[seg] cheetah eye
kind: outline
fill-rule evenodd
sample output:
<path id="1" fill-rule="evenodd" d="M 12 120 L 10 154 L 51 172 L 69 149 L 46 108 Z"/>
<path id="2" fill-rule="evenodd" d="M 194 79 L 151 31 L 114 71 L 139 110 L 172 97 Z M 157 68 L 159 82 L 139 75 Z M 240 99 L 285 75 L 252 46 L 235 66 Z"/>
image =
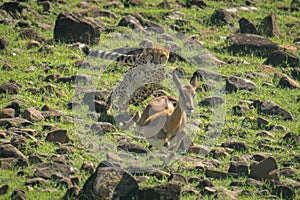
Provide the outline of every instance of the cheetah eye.
<path id="1" fill-rule="evenodd" d="M 149 53 L 148 56 L 148 60 L 151 60 L 151 62 L 153 58 L 153 54 Z"/>
<path id="2" fill-rule="evenodd" d="M 167 62 L 166 61 L 167 59 L 165 55 L 162 55 L 160 58 L 161 63 Z"/>

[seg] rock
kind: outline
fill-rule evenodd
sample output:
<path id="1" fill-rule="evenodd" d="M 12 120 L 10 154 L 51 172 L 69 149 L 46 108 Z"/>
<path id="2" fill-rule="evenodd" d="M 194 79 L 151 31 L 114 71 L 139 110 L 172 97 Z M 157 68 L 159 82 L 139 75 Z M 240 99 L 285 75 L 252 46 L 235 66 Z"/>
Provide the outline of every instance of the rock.
<path id="1" fill-rule="evenodd" d="M 209 151 L 208 147 L 199 145 L 192 145 L 188 148 L 187 153 L 199 154 L 203 155 L 207 155 L 209 152 Z"/>
<path id="2" fill-rule="evenodd" d="M 188 182 L 187 178 L 185 176 L 178 173 L 172 173 L 171 176 L 168 177 L 168 182 L 176 182 L 184 184 L 187 184 Z"/>
<path id="3" fill-rule="evenodd" d="M 296 199 L 296 193 L 294 189 L 288 186 L 284 185 L 277 185 L 273 191 L 272 190 L 272 194 L 273 194 L 285 200 L 291 200 Z"/>
<path id="4" fill-rule="evenodd" d="M 176 184 L 168 183 L 166 184 L 160 185 L 152 187 L 146 187 L 139 189 L 137 196 L 137 198 L 138 200 L 147 199 L 160 200 L 158 199 L 165 200 L 170 199 L 174 200 L 178 200 L 180 199 L 181 189 L 180 185 Z"/>
<path id="5" fill-rule="evenodd" d="M 0 195 L 3 195 L 7 193 L 9 189 L 9 185 L 6 184 L 6 185 L 1 186 L 0 189 Z"/>
<path id="6" fill-rule="evenodd" d="M 7 50 L 8 48 L 9 43 L 8 42 L 7 40 L 0 38 L 0 50 Z"/>
<path id="7" fill-rule="evenodd" d="M 293 0 L 290 2 L 290 6 L 293 7 L 300 7 L 300 1 L 298 0 Z"/>
<path id="8" fill-rule="evenodd" d="M 15 147 L 13 145 L 9 144 L 3 144 L 1 145 L 0 146 L 0 157 L 3 158 L 15 158 L 20 159 L 26 161 L 27 161 L 27 160 L 26 156 Z"/>
<path id="9" fill-rule="evenodd" d="M 63 198 L 63 200 L 68 200 L 73 198 L 78 199 L 79 199 L 79 197 L 81 190 L 78 186 L 74 185 L 76 186 L 73 186 L 67 190 Z"/>
<path id="10" fill-rule="evenodd" d="M 41 43 L 40 45 L 40 42 L 33 40 L 30 41 L 26 43 L 26 48 L 29 49 L 40 47 Z"/>
<path id="11" fill-rule="evenodd" d="M 23 118 L 28 120 L 32 122 L 40 121 L 44 120 L 44 117 L 41 113 L 41 112 L 32 107 L 28 108 L 23 112 Z"/>
<path id="12" fill-rule="evenodd" d="M 292 79 L 287 76 L 282 76 L 279 81 L 278 84 L 279 87 L 286 88 L 295 89 L 299 89 L 300 87 L 298 83 Z"/>
<path id="13" fill-rule="evenodd" d="M 35 169 L 34 167 L 34 177 L 38 177 L 46 179 L 50 179 L 53 175 L 57 173 L 62 175 L 63 177 L 67 177 L 79 171 L 75 168 L 68 165 L 55 162 L 45 162 L 37 165 Z"/>
<path id="14" fill-rule="evenodd" d="M 31 165 L 36 164 L 42 163 L 43 162 L 41 158 L 39 156 L 35 155 L 29 155 L 28 160 Z"/>
<path id="15" fill-rule="evenodd" d="M 300 142 L 300 136 L 292 132 L 288 132 L 288 133 L 284 135 L 282 139 L 287 143 L 289 144 L 298 145 Z"/>
<path id="16" fill-rule="evenodd" d="M 257 89 L 257 87 L 252 81 L 235 76 L 232 76 L 226 79 L 226 86 L 225 90 L 230 93 L 235 92 L 239 90 L 247 90 L 251 91 Z"/>
<path id="17" fill-rule="evenodd" d="M 294 79 L 300 81 L 300 68 L 294 68 L 291 73 L 291 74 L 293 78 Z"/>
<path id="18" fill-rule="evenodd" d="M 248 55 L 251 54 L 256 55 L 262 57 L 266 57 L 273 53 L 275 50 L 279 50 L 279 46 L 275 43 L 262 36 L 251 34 L 235 34 L 230 36 L 225 40 L 231 45 L 228 47 L 228 51 L 232 52 L 234 54 Z"/>
<path id="19" fill-rule="evenodd" d="M 240 31 L 240 33 L 247 34 L 256 34 L 258 33 L 254 24 L 245 18 L 241 18 L 239 21 Z"/>
<path id="20" fill-rule="evenodd" d="M 285 121 L 286 120 L 294 120 L 294 116 L 289 112 L 286 110 L 282 108 L 278 105 L 272 101 L 268 100 L 263 101 L 257 100 L 255 102 L 254 100 L 253 106 L 260 112 L 269 115 L 279 115 L 283 117 Z"/>
<path id="21" fill-rule="evenodd" d="M 24 136 L 20 135 L 16 135 L 12 137 L 10 141 L 11 144 L 21 151 L 24 151 L 26 148 L 26 138 Z"/>
<path id="22" fill-rule="evenodd" d="M 70 140 L 68 136 L 67 131 L 66 129 L 57 129 L 55 130 L 54 130 L 48 133 L 46 137 L 46 141 L 51 142 L 57 142 L 64 143 L 68 143 Z"/>
<path id="23" fill-rule="evenodd" d="M 19 37 L 23 39 L 28 39 L 35 40 L 39 42 L 45 42 L 46 40 L 40 35 L 31 28 L 27 28 L 29 29 L 21 30 L 19 36 Z"/>
<path id="24" fill-rule="evenodd" d="M 227 156 L 228 156 L 228 154 L 224 148 L 215 148 L 215 149 L 210 151 L 209 154 L 213 156 L 212 157 L 216 159 L 223 158 Z"/>
<path id="25" fill-rule="evenodd" d="M 108 109 L 108 107 L 106 103 L 107 102 L 101 101 L 93 100 L 95 101 L 91 101 L 88 105 L 89 105 L 89 109 L 90 111 L 94 111 L 98 113 L 105 113 Z"/>
<path id="26" fill-rule="evenodd" d="M 211 177 L 217 179 L 223 179 L 228 178 L 228 173 L 220 171 L 210 169 L 206 169 L 205 172 L 205 176 L 207 177 Z"/>
<path id="27" fill-rule="evenodd" d="M 205 98 L 198 104 L 204 106 L 208 106 L 215 107 L 220 105 L 224 103 L 224 99 L 222 97 L 218 96 L 212 96 Z"/>
<path id="28" fill-rule="evenodd" d="M 267 131 L 263 131 L 256 134 L 257 137 L 264 137 L 275 138 L 274 134 L 271 133 Z"/>
<path id="29" fill-rule="evenodd" d="M 215 10 L 215 11 L 210 18 L 210 22 L 212 25 L 221 26 L 227 25 L 231 24 L 231 21 L 233 17 L 233 15 L 224 9 L 219 9 Z"/>
<path id="30" fill-rule="evenodd" d="M 11 200 L 26 200 L 25 193 L 25 191 L 20 189 L 16 189 L 18 190 L 14 190 L 11 195 Z"/>
<path id="31" fill-rule="evenodd" d="M 105 133 L 112 132 L 116 130 L 114 126 L 111 123 L 107 122 L 98 122 L 91 125 L 91 131 L 92 131 L 98 134 L 99 135 L 104 135 Z"/>
<path id="32" fill-rule="evenodd" d="M 64 112 L 59 110 L 49 110 L 45 111 L 42 111 L 41 113 L 46 120 L 53 119 L 59 119 L 57 120 L 61 119 L 62 116 L 64 116 Z"/>
<path id="33" fill-rule="evenodd" d="M 264 183 L 263 181 L 258 180 L 250 178 L 249 177 L 246 181 L 246 185 L 248 186 L 252 186 L 258 188 L 263 187 Z"/>
<path id="34" fill-rule="evenodd" d="M 248 111 L 249 109 L 249 107 L 244 105 L 236 105 L 238 106 L 233 106 L 232 108 L 234 115 L 242 116 L 243 114 L 244 113 Z"/>
<path id="35" fill-rule="evenodd" d="M 106 167 L 102 168 L 98 168 L 95 173 L 92 174 L 85 183 L 82 190 L 82 194 L 86 197 L 90 199 L 130 199 L 134 198 L 137 193 L 138 189 L 138 185 L 134 178 L 129 174 L 121 169 L 110 167 Z"/>
<path id="36" fill-rule="evenodd" d="M 274 158 L 273 157 L 269 157 L 261 161 L 250 166 L 250 173 L 249 177 L 252 178 L 259 180 L 265 180 L 263 179 L 274 180 L 279 180 L 279 173 L 277 164 Z"/>
<path id="37" fill-rule="evenodd" d="M 145 3 L 140 0 L 125 0 L 124 3 L 124 7 L 127 8 L 132 6 L 136 7 L 135 6 L 145 7 L 147 5 Z"/>
<path id="38" fill-rule="evenodd" d="M 81 167 L 80 170 L 81 171 L 82 171 L 86 172 L 90 174 L 94 173 L 95 169 L 94 164 L 92 162 L 86 161 L 88 162 L 84 162 Z"/>
<path id="39" fill-rule="evenodd" d="M 15 116 L 15 110 L 11 108 L 4 108 L 4 109 L 0 111 L 0 119 L 7 118 L 14 118 Z"/>
<path id="40" fill-rule="evenodd" d="M 48 1 L 42 1 L 38 2 L 38 5 L 43 7 L 43 12 L 49 12 L 50 11 L 52 7 L 50 2 Z"/>
<path id="41" fill-rule="evenodd" d="M 0 86 L 0 94 L 4 94 L 2 93 L 7 94 L 5 93 L 12 94 L 18 94 L 19 92 L 18 86 L 16 84 L 12 83 L 2 83 Z"/>
<path id="42" fill-rule="evenodd" d="M 68 13 L 62 13 L 58 15 L 55 23 L 54 34 L 54 40 L 63 42 L 68 43 L 80 42 L 88 44 L 98 44 L 99 42 L 100 34 L 99 27 L 91 20 L 79 18 L 79 17 L 67 12 Z"/>
<path id="43" fill-rule="evenodd" d="M 166 0 L 164 0 L 156 6 L 158 7 L 156 8 L 168 9 L 172 8 L 171 7 L 170 3 Z"/>
<path id="44" fill-rule="evenodd" d="M 29 121 L 25 119 L 17 117 L 14 118 L 10 118 L 0 119 L 0 126 L 6 126 L 7 128 L 14 127 L 33 126 L 32 122 Z"/>
<path id="45" fill-rule="evenodd" d="M 131 27 L 129 28 L 134 29 L 143 30 L 144 28 L 140 21 L 138 19 L 131 15 L 127 15 L 123 17 L 118 24 L 118 26 L 127 27 Z"/>
<path id="46" fill-rule="evenodd" d="M 194 72 L 193 76 L 196 75 L 201 79 L 203 80 L 207 80 L 212 79 L 218 81 L 222 79 L 224 79 L 228 77 L 226 76 L 216 72 L 204 69 L 198 69 L 198 70 Z"/>
<path id="47" fill-rule="evenodd" d="M 258 26 L 259 32 L 263 35 L 268 36 L 266 37 L 271 37 L 275 36 L 279 38 L 280 37 L 280 33 L 277 25 L 277 21 L 275 13 L 271 13 L 261 21 L 260 25 Z"/>
<path id="48" fill-rule="evenodd" d="M 232 162 L 231 161 L 230 166 L 228 170 L 228 173 L 234 173 L 240 176 L 248 176 L 249 174 L 249 168 L 247 163 L 245 162 Z"/>
<path id="49" fill-rule="evenodd" d="M 221 144 L 221 146 L 227 148 L 231 148 L 237 151 L 247 151 L 249 148 L 247 143 L 240 141 L 242 142 L 238 141 L 227 141 L 229 142 L 225 142 Z"/>
<path id="50" fill-rule="evenodd" d="M 15 2 L 11 1 L 13 2 L 7 2 L 3 3 L 0 7 L 0 9 L 5 11 L 15 19 L 20 17 L 20 15 L 22 16 L 23 9 L 27 8 L 19 3 L 20 2 Z"/>
<path id="51" fill-rule="evenodd" d="M 46 180 L 42 178 L 30 178 L 32 179 L 27 179 L 25 183 L 25 185 L 30 186 L 36 186 L 40 187 L 42 185 L 46 183 Z"/>
<path id="52" fill-rule="evenodd" d="M 139 154 L 148 154 L 149 152 L 149 150 L 140 145 L 133 143 L 125 143 L 118 145 L 117 148 L 126 151 Z"/>
<path id="53" fill-rule="evenodd" d="M 187 7 L 189 8 L 193 6 L 195 6 L 199 8 L 203 9 L 208 5 L 202 0 L 189 0 L 191 1 L 186 1 Z"/>
<path id="54" fill-rule="evenodd" d="M 74 153 L 74 152 L 71 147 L 67 146 L 60 146 L 59 148 L 55 150 L 55 153 L 60 155 L 67 154 L 65 155 L 70 155 Z M 59 159 L 55 161 L 60 162 L 61 162 Z"/>
<path id="55" fill-rule="evenodd" d="M 286 67 L 298 67 L 300 63 L 300 59 L 295 55 L 291 53 L 283 51 L 274 51 L 274 52 L 270 54 L 266 61 L 265 60 L 264 64 L 275 66 Z"/>
<path id="56" fill-rule="evenodd" d="M 111 2 L 107 2 L 104 6 L 104 8 L 120 8 L 121 6 L 119 2 L 115 1 L 109 1 Z"/>

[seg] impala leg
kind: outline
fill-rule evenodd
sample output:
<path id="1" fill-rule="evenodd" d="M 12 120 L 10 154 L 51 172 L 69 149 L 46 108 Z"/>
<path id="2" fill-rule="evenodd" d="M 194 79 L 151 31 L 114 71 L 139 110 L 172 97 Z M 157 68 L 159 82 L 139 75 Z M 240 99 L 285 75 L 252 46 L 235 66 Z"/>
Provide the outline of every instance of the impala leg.
<path id="1" fill-rule="evenodd" d="M 163 164 L 164 167 L 168 165 L 171 160 L 175 157 L 176 153 L 179 148 L 182 141 L 186 135 L 186 131 L 184 128 L 183 130 L 177 133 L 177 142 L 173 150 L 170 154 L 165 160 Z"/>
<path id="2" fill-rule="evenodd" d="M 119 126 L 120 130 L 125 130 L 129 129 L 132 125 L 138 121 L 140 117 L 140 113 L 138 112 L 136 112 L 134 116 L 129 119 L 125 124 L 120 126 L 120 128 Z"/>

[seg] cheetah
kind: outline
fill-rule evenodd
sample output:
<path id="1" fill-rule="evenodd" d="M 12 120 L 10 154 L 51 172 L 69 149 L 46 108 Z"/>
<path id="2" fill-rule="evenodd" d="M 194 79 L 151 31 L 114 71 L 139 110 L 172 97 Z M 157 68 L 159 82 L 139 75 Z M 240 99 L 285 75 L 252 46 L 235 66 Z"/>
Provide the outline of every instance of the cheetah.
<path id="1" fill-rule="evenodd" d="M 127 110 L 130 104 L 137 104 L 143 101 L 151 95 L 160 88 L 160 84 L 166 77 L 166 65 L 169 58 L 169 51 L 161 46 L 154 46 L 145 48 L 138 54 L 134 55 L 130 55 L 122 54 L 114 52 L 107 52 L 100 50 L 93 50 L 85 45 L 80 47 L 85 54 L 92 57 L 96 57 L 110 60 L 114 60 L 118 62 L 127 64 L 132 66 L 129 71 L 126 72 L 123 79 L 108 97 L 107 102 L 108 110 L 113 106 L 116 110 L 121 112 Z"/>

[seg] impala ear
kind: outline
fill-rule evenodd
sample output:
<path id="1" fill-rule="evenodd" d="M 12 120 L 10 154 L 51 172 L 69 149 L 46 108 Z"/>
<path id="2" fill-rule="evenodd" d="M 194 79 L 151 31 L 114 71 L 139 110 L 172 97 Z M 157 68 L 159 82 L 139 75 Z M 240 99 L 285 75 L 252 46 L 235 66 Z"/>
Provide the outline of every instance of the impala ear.
<path id="1" fill-rule="evenodd" d="M 199 83 L 199 77 L 198 73 L 195 72 L 190 80 L 190 82 L 191 86 L 195 89 L 198 87 Z"/>
<path id="2" fill-rule="evenodd" d="M 172 73 L 173 77 L 173 81 L 178 89 L 180 90 L 182 87 L 182 85 L 177 75 L 176 69 L 175 71 L 174 69 Z"/>

